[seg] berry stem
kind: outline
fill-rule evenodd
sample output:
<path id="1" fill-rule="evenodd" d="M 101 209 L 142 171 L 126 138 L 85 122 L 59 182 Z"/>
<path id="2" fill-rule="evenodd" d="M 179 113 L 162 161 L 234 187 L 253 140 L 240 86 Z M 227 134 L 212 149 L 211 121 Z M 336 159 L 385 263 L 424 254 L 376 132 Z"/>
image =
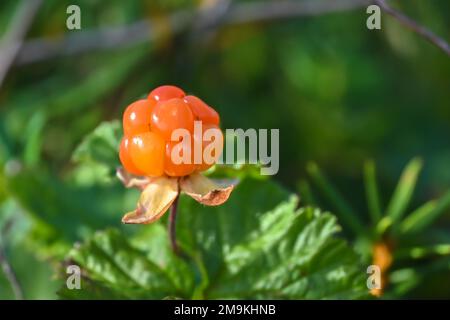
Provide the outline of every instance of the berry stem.
<path id="1" fill-rule="evenodd" d="M 176 226 L 177 208 L 178 206 L 179 194 L 175 199 L 170 209 L 170 213 L 168 222 L 168 226 L 169 238 L 172 249 L 174 253 L 178 255 L 180 254 L 180 250 L 177 243 L 176 238 Z"/>

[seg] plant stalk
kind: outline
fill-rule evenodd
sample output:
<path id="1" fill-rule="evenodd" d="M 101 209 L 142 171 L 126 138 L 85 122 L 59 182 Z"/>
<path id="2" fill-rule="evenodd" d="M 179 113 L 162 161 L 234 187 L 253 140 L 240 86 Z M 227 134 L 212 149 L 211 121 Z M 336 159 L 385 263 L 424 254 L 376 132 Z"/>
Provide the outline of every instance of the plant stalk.
<path id="1" fill-rule="evenodd" d="M 177 243 L 176 238 L 176 224 L 177 210 L 178 206 L 179 194 L 175 199 L 170 209 L 170 213 L 168 223 L 168 228 L 169 238 L 172 249 L 175 254 L 180 255 L 180 250 Z"/>
<path id="2" fill-rule="evenodd" d="M 18 300 L 23 300 L 24 296 L 22 288 L 18 280 L 17 276 L 12 267 L 6 256 L 6 253 L 4 248 L 1 242 L 0 243 L 0 264 L 3 270 L 5 276 L 10 284 L 11 287 L 14 293 L 15 298 Z"/>

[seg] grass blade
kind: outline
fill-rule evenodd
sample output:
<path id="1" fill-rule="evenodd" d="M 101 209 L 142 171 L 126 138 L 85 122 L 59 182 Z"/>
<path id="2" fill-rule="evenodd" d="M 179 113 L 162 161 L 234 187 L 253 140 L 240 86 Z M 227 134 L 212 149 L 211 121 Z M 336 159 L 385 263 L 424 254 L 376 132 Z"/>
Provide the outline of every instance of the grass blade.
<path id="1" fill-rule="evenodd" d="M 418 158 L 413 158 L 408 164 L 405 168 L 400 178 L 396 188 L 388 206 L 386 212 L 386 216 L 390 219 L 392 224 L 394 224 L 401 219 L 405 212 L 410 201 L 417 182 L 417 179 L 420 172 L 423 164 L 422 160 Z"/>
<path id="2" fill-rule="evenodd" d="M 392 290 L 396 293 L 393 297 L 401 296 L 406 294 L 422 282 L 426 280 L 431 275 L 435 273 L 439 273 L 443 271 L 450 270 L 450 258 L 442 257 L 434 261 L 423 266 L 415 268 L 416 269 L 410 268 L 400 269 L 393 271 L 390 275 L 390 281 L 393 286 Z"/>
<path id="3" fill-rule="evenodd" d="M 423 230 L 430 225 L 442 214 L 450 207 L 450 191 L 448 191 L 443 197 L 438 200 L 433 200 L 426 203 L 417 209 L 402 221 L 400 228 L 401 233 L 406 234 L 410 234 L 419 232 Z"/>
<path id="4" fill-rule="evenodd" d="M 364 175 L 366 195 L 368 204 L 369 213 L 373 222 L 376 223 L 381 219 L 381 204 L 376 178 L 376 170 L 375 165 L 373 161 L 367 161 L 364 166 Z"/>
<path id="5" fill-rule="evenodd" d="M 419 259 L 430 256 L 436 255 L 445 256 L 450 255 L 450 244 L 438 244 L 436 245 L 410 248 L 398 250 L 395 254 L 395 258 L 398 259 L 406 258 Z"/>
<path id="6" fill-rule="evenodd" d="M 342 224 L 350 228 L 355 234 L 360 235 L 364 235 L 365 230 L 360 219 L 354 211 L 343 197 L 324 175 L 319 168 L 316 163 L 311 162 L 307 166 L 307 170 L 311 177 L 313 181 L 317 186 L 330 203 L 334 206 L 335 212 L 334 212 L 339 219 Z"/>
<path id="7" fill-rule="evenodd" d="M 313 205 L 316 203 L 314 199 L 310 185 L 308 181 L 304 179 L 303 179 L 299 181 L 298 186 L 298 190 L 300 197 L 300 201 L 305 205 Z"/>
<path id="8" fill-rule="evenodd" d="M 45 115 L 43 111 L 38 111 L 31 117 L 26 128 L 25 135 L 27 137 L 24 149 L 23 157 L 26 164 L 30 166 L 34 165 L 38 163 L 40 159 L 43 140 L 43 132 L 46 121 Z"/>

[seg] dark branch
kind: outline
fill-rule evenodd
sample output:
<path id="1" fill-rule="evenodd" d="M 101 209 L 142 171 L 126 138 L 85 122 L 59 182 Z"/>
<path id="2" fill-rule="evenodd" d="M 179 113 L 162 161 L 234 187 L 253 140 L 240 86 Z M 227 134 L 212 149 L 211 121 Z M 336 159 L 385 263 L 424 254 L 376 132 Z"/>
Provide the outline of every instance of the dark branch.
<path id="1" fill-rule="evenodd" d="M 176 239 L 176 222 L 178 205 L 179 195 L 175 198 L 175 199 L 170 209 L 170 213 L 168 223 L 168 228 L 169 238 L 172 249 L 174 253 L 178 255 L 180 254 L 180 250 Z"/>
<path id="2" fill-rule="evenodd" d="M 35 17 L 42 2 L 41 0 L 23 0 L 16 13 L 12 18 L 11 26 L 8 26 L 8 31 L 1 40 L 0 47 L 0 86 L 1 86 L 18 53 L 20 52 L 23 44 L 23 41 Z"/>
<path id="3" fill-rule="evenodd" d="M 177 34 L 187 29 L 193 25 L 216 27 L 223 25 L 247 24 L 303 16 L 313 16 L 355 9 L 369 4 L 371 0 L 325 0 L 301 1 L 286 0 L 282 1 L 263 1 L 252 3 L 244 3 L 227 5 L 226 1 L 223 6 L 194 11 L 188 10 L 175 12 L 166 18 L 149 20 L 142 20 L 127 26 L 113 27 L 102 29 L 72 33 L 62 40 L 50 39 L 37 39 L 26 41 L 15 63 L 20 64 L 34 63 L 61 55 L 72 55 L 96 50 L 130 46 L 154 41 L 170 32 Z M 210 17 L 215 17 L 220 21 L 211 21 Z M 201 21 L 198 19 L 206 19 Z"/>
<path id="4" fill-rule="evenodd" d="M 281 19 L 293 18 L 303 16 L 313 16 L 326 14 L 336 12 L 348 11 L 366 6 L 370 4 L 371 0 L 324 0 L 320 1 L 316 0 L 311 0 L 307 1 L 267 1 L 242 3 L 242 4 L 231 7 L 230 12 L 226 21 L 229 24 L 244 24 L 249 23 L 269 21 Z"/>
<path id="5" fill-rule="evenodd" d="M 23 300 L 24 296 L 22 288 L 19 282 L 15 272 L 7 258 L 6 251 L 3 245 L 3 236 L 4 235 L 0 234 L 0 264 L 2 268 L 6 278 L 8 281 L 10 285 L 17 300 Z M 2 234 L 6 229 L 6 228 L 2 230 Z M 7 223 L 8 228 L 10 227 L 9 223 L 8 225 Z"/>
<path id="6" fill-rule="evenodd" d="M 142 20 L 127 26 L 120 26 L 80 32 L 74 32 L 62 39 L 47 39 L 43 38 L 31 40 L 24 43 L 16 60 L 17 65 L 37 62 L 58 56 L 73 55 L 96 50 L 110 49 L 120 47 L 124 48 L 138 44 L 152 42 L 170 33 L 174 35 L 192 28 L 203 31 L 207 29 L 213 30 L 221 26 L 256 23 L 307 16 L 314 16 L 357 9 L 373 4 L 377 4 L 387 13 L 394 17 L 407 27 L 437 46 L 449 55 L 449 45 L 443 40 L 408 17 L 390 7 L 384 0 L 320 0 L 296 1 L 292 0 L 251 2 L 234 4 L 227 0 L 219 1 L 220 5 L 209 8 L 202 8 L 198 10 L 184 10 L 176 12 L 168 16 L 150 20 Z"/>
<path id="7" fill-rule="evenodd" d="M 431 43 L 445 52 L 450 57 L 450 47 L 448 43 L 443 39 L 439 37 L 432 32 L 428 29 L 418 24 L 414 20 L 400 12 L 394 9 L 385 2 L 385 0 L 374 0 L 374 3 L 378 5 L 384 11 L 393 17 L 405 26 L 424 38 Z"/>

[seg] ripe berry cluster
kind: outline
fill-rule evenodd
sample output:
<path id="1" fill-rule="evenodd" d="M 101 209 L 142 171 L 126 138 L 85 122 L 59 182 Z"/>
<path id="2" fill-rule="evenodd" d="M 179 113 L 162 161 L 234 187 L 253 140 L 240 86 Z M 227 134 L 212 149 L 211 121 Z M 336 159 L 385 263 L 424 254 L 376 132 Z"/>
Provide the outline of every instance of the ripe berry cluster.
<path id="1" fill-rule="evenodd" d="M 122 164 L 128 172 L 135 175 L 157 177 L 164 174 L 175 177 L 185 176 L 197 171 L 203 171 L 213 166 L 202 159 L 200 163 L 194 164 L 195 162 L 175 164 L 171 158 L 172 148 L 181 141 L 171 141 L 172 132 L 176 129 L 182 128 L 188 130 L 192 136 L 189 146 L 199 145 L 203 150 L 212 141 L 205 141 L 202 135 L 194 133 L 194 121 L 201 121 L 203 132 L 211 128 L 219 129 L 219 116 L 217 112 L 197 97 L 190 95 L 186 95 L 184 91 L 174 86 L 161 86 L 152 91 L 147 98 L 134 102 L 127 107 L 123 116 L 123 124 L 124 136 L 121 142 L 119 156 Z"/>

